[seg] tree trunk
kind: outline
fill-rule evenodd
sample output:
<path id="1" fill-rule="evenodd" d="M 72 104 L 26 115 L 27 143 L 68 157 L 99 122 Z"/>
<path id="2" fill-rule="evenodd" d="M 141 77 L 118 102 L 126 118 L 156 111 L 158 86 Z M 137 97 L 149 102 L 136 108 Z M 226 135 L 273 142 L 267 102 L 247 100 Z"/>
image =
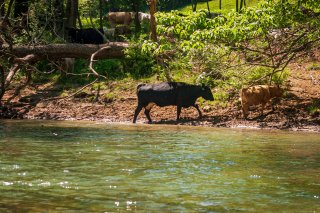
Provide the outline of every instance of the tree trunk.
<path id="1" fill-rule="evenodd" d="M 100 49 L 107 46 L 111 47 L 101 52 L 95 56 L 95 59 L 103 59 L 124 58 L 124 49 L 128 48 L 128 43 L 124 42 L 112 42 L 107 44 L 102 45 L 80 44 L 56 44 L 33 46 L 14 46 L 11 53 L 12 54 L 19 58 L 23 58 L 30 55 L 34 55 L 32 62 L 43 60 L 54 60 L 62 58 L 80 58 L 89 59 L 93 53 L 97 52 Z"/>
<path id="2" fill-rule="evenodd" d="M 61 37 L 65 36 L 64 35 L 64 21 L 63 23 L 64 15 L 64 5 L 62 0 L 54 0 L 52 1 L 53 19 L 53 30 L 54 34 L 56 34 Z"/>
<path id="3" fill-rule="evenodd" d="M 193 12 L 196 12 L 197 6 L 198 1 L 196 0 L 192 0 L 192 8 Z"/>
<path id="4" fill-rule="evenodd" d="M 243 8 L 245 3 L 244 0 L 241 0 L 240 3 L 240 10 L 239 10 L 240 12 Z"/>
<path id="5" fill-rule="evenodd" d="M 14 13 L 14 17 L 17 18 L 27 14 L 28 12 L 29 7 L 28 0 L 15 0 Z"/>
<path id="6" fill-rule="evenodd" d="M 0 18 L 4 16 L 5 14 L 5 4 L 4 0 L 0 0 Z"/>
<path id="7" fill-rule="evenodd" d="M 19 24 L 16 24 L 16 30 L 15 28 L 16 33 L 19 33 L 23 30 L 21 29 L 26 29 L 28 24 L 27 19 L 28 12 L 29 8 L 29 5 L 28 0 L 15 0 L 14 9 L 14 18 L 18 18 L 16 19 L 19 20 Z"/>
<path id="8" fill-rule="evenodd" d="M 68 28 L 76 28 L 76 24 L 78 16 L 78 0 L 67 0 L 66 11 L 66 25 L 64 25 Z"/>
<path id="9" fill-rule="evenodd" d="M 132 9 L 134 13 L 135 11 L 135 16 L 134 20 L 135 24 L 135 30 L 137 33 L 140 32 L 141 28 L 141 25 L 139 19 L 139 0 L 132 0 Z"/>
<path id="10" fill-rule="evenodd" d="M 239 12 L 239 0 L 236 0 L 236 12 Z"/>
<path id="11" fill-rule="evenodd" d="M 103 7 L 102 0 L 99 0 L 99 27 L 102 28 L 103 28 Z"/>
<path id="12" fill-rule="evenodd" d="M 150 14 L 151 18 L 150 22 L 151 34 L 151 38 L 153 41 L 157 41 L 156 26 L 156 21 L 155 17 L 156 9 L 157 0 L 150 0 Z"/>

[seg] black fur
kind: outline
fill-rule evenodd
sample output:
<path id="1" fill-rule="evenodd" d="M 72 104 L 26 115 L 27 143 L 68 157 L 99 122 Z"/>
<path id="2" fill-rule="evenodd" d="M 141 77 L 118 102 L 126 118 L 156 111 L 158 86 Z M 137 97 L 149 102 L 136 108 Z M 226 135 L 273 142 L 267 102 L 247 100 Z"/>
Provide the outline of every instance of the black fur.
<path id="1" fill-rule="evenodd" d="M 103 29 L 97 29 L 101 32 L 99 34 L 96 29 L 92 28 L 82 29 L 68 28 L 68 36 L 69 36 L 72 43 L 89 44 L 102 44 L 104 43 L 104 39 L 102 35 L 100 35 L 104 33 Z"/>
<path id="2" fill-rule="evenodd" d="M 196 102 L 197 98 L 202 97 L 207 100 L 213 100 L 213 96 L 211 91 L 209 87 L 205 86 L 192 85 L 180 82 L 164 82 L 157 84 L 146 84 L 138 85 L 137 90 L 138 101 L 138 105 L 135 111 L 133 123 L 135 123 L 138 115 L 143 108 L 145 108 L 145 114 L 150 122 L 152 122 L 150 115 L 150 111 L 152 106 L 148 106 L 151 102 L 161 107 L 166 106 L 173 105 L 177 106 L 177 121 L 179 118 L 182 107 L 186 108 L 192 106 L 196 108 L 198 112 L 200 117 L 202 116 L 201 112 Z"/>

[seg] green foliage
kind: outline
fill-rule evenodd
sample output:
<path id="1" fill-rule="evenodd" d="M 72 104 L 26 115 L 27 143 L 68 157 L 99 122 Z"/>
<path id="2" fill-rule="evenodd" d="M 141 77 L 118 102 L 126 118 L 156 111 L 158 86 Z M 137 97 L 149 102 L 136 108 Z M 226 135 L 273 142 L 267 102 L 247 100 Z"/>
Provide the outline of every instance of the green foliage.
<path id="1" fill-rule="evenodd" d="M 306 70 L 320 70 L 320 63 L 316 62 L 314 62 L 306 68 L 308 69 Z"/>
<path id="2" fill-rule="evenodd" d="M 198 76 L 198 78 L 191 77 L 198 83 L 205 83 L 217 87 L 224 87 L 224 85 L 230 85 L 235 88 L 239 88 L 243 85 L 258 83 L 270 83 L 270 80 L 275 83 L 281 83 L 289 76 L 285 68 L 288 61 L 295 56 L 296 52 L 290 52 L 293 47 L 301 48 L 305 44 L 317 39 L 319 35 L 319 19 L 315 19 L 311 16 L 302 12 L 298 4 L 293 4 L 286 1 L 274 1 L 271 0 L 262 2 L 256 7 L 245 8 L 239 14 L 233 11 L 222 15 L 212 19 L 208 19 L 206 10 L 200 10 L 198 13 L 174 11 L 167 13 L 157 13 L 159 41 L 158 48 L 152 51 L 157 55 L 165 46 L 175 50 L 175 55 L 168 65 L 173 64 L 189 64 L 184 68 L 191 69 L 194 76 Z M 269 36 L 271 31 L 285 28 L 291 36 L 287 39 L 279 41 Z M 316 1 L 312 0 L 307 0 L 302 3 L 312 11 L 317 12 L 318 10 Z M 279 56 L 271 56 L 272 52 L 268 55 L 268 51 L 279 51 Z M 281 48 L 287 49 L 288 54 L 281 53 Z M 280 61 L 274 61 L 280 58 Z"/>
<path id="3" fill-rule="evenodd" d="M 319 99 L 317 100 L 313 100 L 310 106 L 307 107 L 309 108 L 307 108 L 309 112 L 312 116 L 316 116 L 320 115 L 320 101 Z"/>
<path id="4" fill-rule="evenodd" d="M 121 79 L 126 77 L 128 73 L 125 71 L 124 66 L 121 60 L 115 59 L 106 59 L 104 60 L 100 60 L 94 63 L 94 69 L 100 74 L 108 77 L 108 79 L 113 80 Z"/>
<path id="5" fill-rule="evenodd" d="M 130 47 L 129 48 L 125 50 L 126 58 L 124 65 L 126 72 L 130 74 L 133 78 L 136 78 L 147 77 L 153 74 L 154 72 L 155 66 L 154 68 L 155 62 L 151 54 L 156 48 L 156 43 L 148 42 L 150 41 L 145 40 L 145 35 L 140 36 L 142 37 L 137 38 L 133 38 L 130 43 Z"/>
<path id="6" fill-rule="evenodd" d="M 101 99 L 105 101 L 103 102 L 111 102 L 115 100 L 117 96 L 116 95 L 115 93 L 109 92 L 110 93 L 103 94 L 101 98 L 103 98 Z"/>
<path id="7" fill-rule="evenodd" d="M 199 84 L 204 83 L 220 90 L 216 95 L 216 100 L 224 102 L 233 94 L 226 92 L 231 89 L 239 89 L 243 86 L 257 83 L 264 84 L 272 82 L 281 84 L 288 77 L 288 72 L 285 68 L 286 64 L 282 60 L 278 68 L 275 59 L 284 58 L 294 58 L 296 52 L 291 52 L 290 47 L 295 47 L 299 52 L 299 47 L 311 43 L 319 38 L 320 32 L 320 25 L 319 16 L 314 15 L 320 12 L 320 1 L 316 0 L 283 1 L 277 0 L 269 0 L 261 1 L 258 5 L 257 0 L 246 1 L 251 7 L 245 8 L 239 13 L 235 12 L 235 1 L 223 1 L 222 9 L 226 7 L 229 11 L 219 11 L 223 14 L 214 18 L 207 18 L 206 3 L 199 3 L 197 7 L 198 12 L 192 13 L 190 7 L 182 11 L 173 11 L 166 13 L 157 13 L 158 42 L 149 41 L 147 35 L 137 36 L 129 39 L 130 46 L 126 51 L 126 58 L 122 60 L 99 60 L 93 66 L 99 74 L 107 76 L 111 80 L 120 80 L 130 77 L 135 79 L 146 78 L 156 75 L 157 80 L 167 80 L 169 77 L 176 81 L 182 81 Z M 30 31 L 23 31 L 14 39 L 16 43 L 35 44 L 62 41 L 50 31 L 50 22 L 45 22 L 52 19 L 53 15 L 49 6 L 44 5 L 42 1 L 38 2 L 32 1 L 29 17 Z M 45 81 L 50 78 L 66 85 L 87 83 L 93 80 L 94 76 L 88 76 L 88 61 L 77 59 L 75 66 L 74 73 L 82 76 L 70 76 L 60 77 L 60 72 L 55 72 L 46 77 L 40 73 L 35 75 L 37 81 Z M 84 0 L 80 2 L 80 11 L 83 27 L 92 27 L 90 21 L 82 15 L 91 16 L 95 27 L 100 26 L 98 17 L 99 5 L 98 1 Z M 132 1 L 126 0 L 118 1 L 109 1 L 103 8 L 104 13 L 113 7 L 123 11 L 132 11 Z M 286 39 L 276 39 L 269 35 L 271 31 L 285 31 L 289 32 L 283 36 Z M 38 70 L 51 70 L 56 69 L 47 62 L 37 63 Z M 210 1 L 210 7 L 211 11 L 217 11 L 218 1 Z M 175 4 L 167 0 L 160 0 L 160 4 L 164 5 Z M 144 7 L 145 1 L 137 0 L 140 7 Z M 280 54 L 282 50 L 289 51 L 288 55 Z M 280 53 L 272 58 L 272 51 Z M 308 11 L 306 12 L 300 9 L 301 4 Z M 230 3 L 230 7 L 224 6 Z"/>
<path id="8" fill-rule="evenodd" d="M 221 8 L 222 6 L 222 12 L 226 13 L 230 11 L 231 10 L 235 10 L 236 8 L 236 1 L 234 0 L 223 0 L 222 3 Z M 217 0 L 212 0 L 214 1 L 209 1 L 209 5 L 210 11 L 220 12 L 219 5 L 219 1 Z M 249 7 L 255 6 L 258 4 L 259 0 L 246 0 L 246 5 Z M 197 10 L 206 9 L 207 9 L 207 3 L 205 2 L 199 2 L 197 5 Z M 190 4 L 188 5 L 183 7 L 179 10 L 185 12 L 192 11 L 192 8 Z"/>
<path id="9" fill-rule="evenodd" d="M 27 24 L 28 27 L 23 26 L 19 26 L 17 31 L 15 28 L 13 35 L 12 33 L 13 39 L 15 44 L 37 44 L 60 43 L 64 43 L 64 38 L 57 36 L 57 34 L 53 29 L 54 12 L 51 10 L 53 9 L 50 4 L 46 4 L 42 1 L 30 1 L 29 6 L 28 19 L 24 21 L 19 17 L 13 21 L 15 25 L 23 25 Z"/>

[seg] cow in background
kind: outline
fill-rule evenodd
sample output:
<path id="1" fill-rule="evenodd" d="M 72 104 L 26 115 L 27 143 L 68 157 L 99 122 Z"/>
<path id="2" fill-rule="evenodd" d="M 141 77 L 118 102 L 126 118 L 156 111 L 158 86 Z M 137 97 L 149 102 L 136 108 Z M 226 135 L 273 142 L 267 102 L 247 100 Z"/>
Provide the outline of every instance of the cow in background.
<path id="1" fill-rule="evenodd" d="M 138 15 L 140 23 L 145 23 L 150 22 L 150 18 L 151 18 L 150 14 L 147 13 L 139 12 Z"/>
<path id="2" fill-rule="evenodd" d="M 88 44 L 103 44 L 105 40 L 104 36 L 104 32 L 102 28 L 98 29 L 90 28 L 82 29 L 68 28 L 68 36 L 70 37 L 70 41 L 73 43 Z"/>
<path id="3" fill-rule="evenodd" d="M 107 16 L 107 19 L 109 23 L 111 28 L 115 28 L 117 25 L 121 25 L 130 26 L 130 25 L 133 21 L 135 17 L 136 12 L 109 12 Z M 140 22 L 141 23 L 150 21 L 150 14 L 141 12 L 138 13 L 138 18 Z"/>
<path id="4" fill-rule="evenodd" d="M 213 100 L 213 96 L 211 91 L 209 87 L 205 86 L 192 85 L 180 82 L 162 82 L 164 83 L 152 84 L 141 84 L 137 86 L 138 105 L 136 109 L 134 114 L 133 123 L 135 123 L 138 115 L 143 108 L 145 108 L 144 112 L 150 124 L 152 120 L 150 116 L 150 111 L 153 106 L 156 105 L 161 107 L 166 106 L 173 105 L 177 106 L 177 120 L 179 120 L 180 114 L 182 108 L 193 107 L 197 110 L 199 114 L 199 119 L 202 115 L 199 106 L 195 103 L 198 97 L 202 97 L 207 100 Z"/>
<path id="5" fill-rule="evenodd" d="M 115 28 L 118 25 L 123 25 L 128 26 L 132 23 L 133 19 L 132 14 L 131 12 L 109 12 L 107 16 L 107 19 L 111 27 L 111 28 Z"/>
<path id="6" fill-rule="evenodd" d="M 248 114 L 249 110 L 249 107 L 252 106 L 261 104 L 262 105 L 261 110 L 261 116 L 263 113 L 263 111 L 266 104 L 272 100 L 270 99 L 277 97 L 281 97 L 283 93 L 283 91 L 280 87 L 279 85 L 275 86 L 267 85 L 257 85 L 250 87 L 241 89 L 240 96 L 242 109 L 244 118 L 247 119 Z M 273 105 L 272 108 L 274 110 Z"/>

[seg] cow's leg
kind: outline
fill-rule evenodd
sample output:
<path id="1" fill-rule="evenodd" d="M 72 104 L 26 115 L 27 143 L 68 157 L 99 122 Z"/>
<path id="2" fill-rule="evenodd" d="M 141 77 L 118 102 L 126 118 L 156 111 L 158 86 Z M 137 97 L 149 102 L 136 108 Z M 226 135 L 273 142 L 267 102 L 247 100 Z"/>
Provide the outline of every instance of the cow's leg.
<path id="1" fill-rule="evenodd" d="M 271 105 L 272 111 L 273 113 L 275 110 L 275 108 L 272 98 L 268 103 Z"/>
<path id="2" fill-rule="evenodd" d="M 138 105 L 135 111 L 133 122 L 134 123 L 136 123 L 136 120 L 138 115 L 142 109 L 143 107 L 140 105 Z"/>
<path id="3" fill-rule="evenodd" d="M 150 116 L 150 110 L 152 109 L 148 109 L 146 108 L 144 112 L 147 118 L 149 123 L 152 123 L 152 120 Z"/>
<path id="4" fill-rule="evenodd" d="M 202 116 L 202 114 L 200 110 L 198 105 L 196 104 L 194 104 L 193 107 L 195 107 L 197 110 L 199 115 L 198 118 L 201 118 Z"/>
<path id="5" fill-rule="evenodd" d="M 177 106 L 177 120 L 181 119 L 180 118 L 181 111 L 182 107 L 181 106 Z"/>
<path id="6" fill-rule="evenodd" d="M 260 111 L 260 115 L 263 115 L 263 113 L 266 103 L 262 103 L 261 110 Z"/>
<path id="7" fill-rule="evenodd" d="M 150 103 L 145 107 L 145 111 L 144 112 L 147 118 L 149 123 L 152 123 L 152 118 L 151 120 L 150 114 L 151 108 L 156 104 L 152 102 Z"/>
<path id="8" fill-rule="evenodd" d="M 249 108 L 249 106 L 245 104 L 242 105 L 242 110 L 244 118 L 247 119 Z"/>

